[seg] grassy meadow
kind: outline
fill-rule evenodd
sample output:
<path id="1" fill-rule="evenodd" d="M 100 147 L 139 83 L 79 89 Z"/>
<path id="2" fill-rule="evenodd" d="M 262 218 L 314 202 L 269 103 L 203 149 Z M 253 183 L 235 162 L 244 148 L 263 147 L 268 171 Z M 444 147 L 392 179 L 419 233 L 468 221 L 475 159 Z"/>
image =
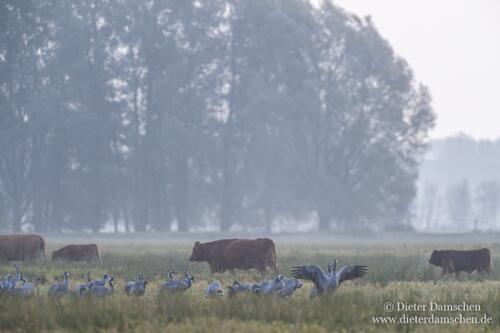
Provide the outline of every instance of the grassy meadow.
<path id="1" fill-rule="evenodd" d="M 204 288 L 215 278 L 225 286 L 236 280 L 249 282 L 272 278 L 274 273 L 270 272 L 264 277 L 255 271 L 238 271 L 212 275 L 206 263 L 191 263 L 187 262 L 194 240 L 219 239 L 224 236 L 212 234 L 196 235 L 157 234 L 150 238 L 120 235 L 59 237 L 47 235 L 48 254 L 64 244 L 96 242 L 100 247 L 103 264 L 69 264 L 53 263 L 21 264 L 21 271 L 27 276 L 41 275 L 47 282 L 37 287 L 36 296 L 26 300 L 0 295 L 0 332 L 42 332 L 46 331 L 105 332 L 381 332 L 469 332 L 500 331 L 500 269 L 500 246 L 497 235 L 384 235 L 357 237 L 326 235 L 306 235 L 274 236 L 280 272 L 289 277 L 290 266 L 306 264 L 316 264 L 325 267 L 330 259 L 338 258 L 340 267 L 346 264 L 363 264 L 368 266 L 368 274 L 365 279 L 344 283 L 336 293 L 312 300 L 308 296 L 312 284 L 308 282 L 289 299 L 259 297 L 247 294 L 233 299 L 222 298 L 204 299 Z M 494 261 L 494 273 L 486 277 L 464 274 L 457 280 L 454 276 L 442 277 L 440 268 L 432 267 L 427 261 L 433 249 L 470 249 L 490 247 Z M 61 276 L 64 271 L 71 272 L 71 285 L 85 281 L 85 272 L 90 272 L 95 280 L 105 272 L 115 277 L 115 293 L 107 299 L 78 299 L 69 295 L 59 300 L 48 299 L 47 291 L 56 276 Z M 374 323 L 374 316 L 399 316 L 403 314 L 418 316 L 479 316 L 484 315 L 493 318 L 490 324 L 438 324 Z M 158 296 L 159 286 L 170 267 L 181 273 L 187 267 L 195 278 L 195 285 L 183 295 Z M 397 301 L 413 304 L 427 304 L 431 301 L 442 304 L 479 304 L 480 311 L 466 310 L 453 312 L 413 310 L 384 312 L 384 303 Z M 138 272 L 143 272 L 150 283 L 145 296 L 140 298 L 128 297 L 122 292 L 125 281 L 133 280 Z M 11 264 L 3 263 L 0 267 L 0 274 L 14 271 Z"/>

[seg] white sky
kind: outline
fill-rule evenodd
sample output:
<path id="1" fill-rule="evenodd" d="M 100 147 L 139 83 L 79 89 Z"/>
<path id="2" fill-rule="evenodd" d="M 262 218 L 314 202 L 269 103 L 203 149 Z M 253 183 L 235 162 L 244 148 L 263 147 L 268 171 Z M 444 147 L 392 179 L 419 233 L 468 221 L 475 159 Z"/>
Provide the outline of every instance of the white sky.
<path id="1" fill-rule="evenodd" d="M 397 54 L 405 58 L 413 69 L 417 80 L 429 87 L 433 97 L 433 104 L 437 117 L 435 129 L 431 133 L 431 137 L 439 138 L 462 132 L 479 139 L 484 138 L 495 139 L 500 137 L 500 1 L 495 0 L 336 0 L 334 3 L 362 17 L 369 15 L 383 37 L 389 41 Z"/>

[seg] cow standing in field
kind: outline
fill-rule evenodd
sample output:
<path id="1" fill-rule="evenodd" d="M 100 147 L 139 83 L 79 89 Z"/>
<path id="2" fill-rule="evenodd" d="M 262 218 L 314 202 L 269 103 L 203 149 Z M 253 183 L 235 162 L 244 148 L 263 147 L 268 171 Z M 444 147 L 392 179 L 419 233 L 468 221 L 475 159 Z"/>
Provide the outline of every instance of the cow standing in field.
<path id="1" fill-rule="evenodd" d="M 208 262 L 212 273 L 217 272 L 223 272 L 227 270 L 239 269 L 248 270 L 254 268 L 263 274 L 266 270 L 266 267 L 270 267 L 275 271 L 277 271 L 275 246 L 273 240 L 266 238 L 259 238 L 255 239 L 224 239 L 205 243 L 195 242 L 192 253 L 188 260 L 198 262 Z"/>
<path id="2" fill-rule="evenodd" d="M 483 248 L 484 249 L 466 251 L 454 250 L 434 250 L 430 256 L 429 263 L 443 268 L 442 274 L 455 273 L 457 278 L 462 270 L 470 274 L 474 271 L 481 273 L 491 273 L 493 268 L 492 265 L 492 260 L 489 249 Z"/>
<path id="3" fill-rule="evenodd" d="M 89 244 L 75 245 L 71 244 L 73 245 L 68 245 L 52 253 L 52 260 L 54 261 L 58 260 L 65 261 L 72 261 L 93 262 L 97 262 L 102 263 L 101 260 L 99 250 L 96 244 Z"/>
<path id="4" fill-rule="evenodd" d="M 0 261 L 35 261 L 40 258 L 46 259 L 46 242 L 42 236 L 30 234 L 20 234 L 18 235 L 0 235 Z"/>

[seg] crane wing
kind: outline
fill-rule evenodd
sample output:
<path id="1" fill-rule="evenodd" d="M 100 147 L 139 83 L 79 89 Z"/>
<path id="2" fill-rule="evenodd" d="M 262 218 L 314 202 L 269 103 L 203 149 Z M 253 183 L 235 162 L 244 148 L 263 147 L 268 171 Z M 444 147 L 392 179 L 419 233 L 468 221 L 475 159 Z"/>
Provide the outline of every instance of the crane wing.
<path id="1" fill-rule="evenodd" d="M 303 279 L 312 281 L 316 287 L 321 290 L 320 281 L 326 278 L 324 273 L 321 268 L 316 265 L 308 265 L 306 266 L 300 266 L 292 267 L 291 272 L 292 276 L 297 279 Z"/>
<path id="2" fill-rule="evenodd" d="M 348 265 L 350 266 L 345 266 L 340 269 L 337 274 L 339 285 L 344 281 L 351 280 L 358 278 L 362 278 L 366 275 L 367 271 L 367 267 L 362 265 Z"/>

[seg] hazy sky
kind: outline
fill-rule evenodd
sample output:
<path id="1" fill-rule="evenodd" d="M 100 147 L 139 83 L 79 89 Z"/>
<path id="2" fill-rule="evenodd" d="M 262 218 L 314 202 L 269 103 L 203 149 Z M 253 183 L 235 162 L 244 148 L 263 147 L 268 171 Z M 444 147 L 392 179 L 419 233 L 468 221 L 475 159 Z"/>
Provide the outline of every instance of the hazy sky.
<path id="1" fill-rule="evenodd" d="M 436 127 L 431 134 L 434 139 L 463 132 L 477 138 L 486 138 L 495 139 L 500 137 L 500 1 L 492 0 L 335 0 L 334 3 L 360 16 L 371 15 L 372 19 L 379 31 L 392 45 L 397 53 L 407 60 L 415 73 L 417 80 L 428 86 L 433 96 L 433 104 L 437 117 Z"/>

